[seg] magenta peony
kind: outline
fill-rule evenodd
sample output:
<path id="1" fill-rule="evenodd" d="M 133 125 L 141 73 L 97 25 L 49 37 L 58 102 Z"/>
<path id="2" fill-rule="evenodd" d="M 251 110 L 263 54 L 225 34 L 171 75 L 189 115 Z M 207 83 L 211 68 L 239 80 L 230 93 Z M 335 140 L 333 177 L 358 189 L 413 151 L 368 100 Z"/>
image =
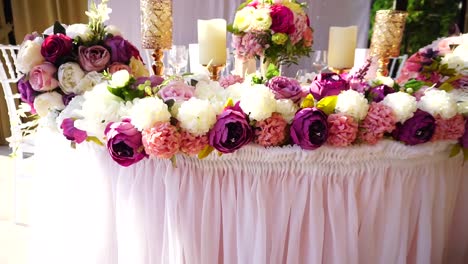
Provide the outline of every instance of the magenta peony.
<path id="1" fill-rule="evenodd" d="M 294 20 L 294 13 L 287 7 L 283 5 L 279 4 L 275 4 L 270 7 L 270 15 L 272 19 L 272 21 L 271 30 L 275 33 L 283 33 L 290 34 L 294 33 L 295 29 Z"/>
<path id="2" fill-rule="evenodd" d="M 285 119 L 278 113 L 273 113 L 272 116 L 264 120 L 257 122 L 255 126 L 255 143 L 266 147 L 271 146 L 277 146 L 282 144 L 286 140 L 287 134 L 287 123 Z"/>
<path id="3" fill-rule="evenodd" d="M 74 124 L 75 120 L 71 118 L 67 118 L 62 121 L 62 123 L 60 127 L 63 131 L 63 135 L 69 140 L 73 141 L 79 144 L 86 140 L 87 139 L 87 135 L 86 131 L 81 130 L 75 127 Z"/>
<path id="4" fill-rule="evenodd" d="M 124 119 L 120 122 L 110 122 L 106 127 L 104 132 L 107 138 L 107 148 L 110 155 L 112 159 L 118 163 L 119 165 L 127 167 L 133 164 L 138 162 L 147 156 L 142 147 L 142 136 L 140 132 L 132 125 L 130 119 Z"/>
<path id="5" fill-rule="evenodd" d="M 352 117 L 344 114 L 332 114 L 328 116 L 329 135 L 327 141 L 330 145 L 340 147 L 344 147 L 348 146 L 352 144 L 356 138 L 358 133 L 358 124 L 356 120 Z"/>
<path id="6" fill-rule="evenodd" d="M 181 152 L 182 152 L 189 155 L 196 155 L 208 145 L 208 135 L 196 136 L 188 132 L 184 131 L 182 132 L 181 133 L 181 139 L 180 148 Z"/>
<path id="7" fill-rule="evenodd" d="M 142 140 L 145 151 L 148 155 L 153 156 L 160 158 L 164 158 L 168 159 L 172 157 L 179 151 L 180 147 L 181 136 L 176 127 L 172 125 L 168 122 L 157 122 L 153 127 L 146 129 L 142 131 Z"/>
<path id="8" fill-rule="evenodd" d="M 458 114 L 453 117 L 449 119 L 444 119 L 439 116 L 435 117 L 436 126 L 433 137 L 432 137 L 431 141 L 444 140 L 457 140 L 462 137 L 465 132 L 465 120 L 461 114 Z"/>

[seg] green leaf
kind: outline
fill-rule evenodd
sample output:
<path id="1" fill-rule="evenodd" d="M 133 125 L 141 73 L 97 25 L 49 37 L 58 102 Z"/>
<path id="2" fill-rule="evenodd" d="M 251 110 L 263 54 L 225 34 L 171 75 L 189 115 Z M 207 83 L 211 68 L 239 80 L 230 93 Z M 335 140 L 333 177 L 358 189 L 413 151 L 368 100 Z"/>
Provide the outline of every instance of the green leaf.
<path id="1" fill-rule="evenodd" d="M 93 142 L 100 146 L 104 146 L 104 144 L 96 137 L 92 136 L 88 136 L 86 139 L 87 142 Z"/>
<path id="2" fill-rule="evenodd" d="M 301 103 L 300 107 L 303 108 L 310 108 L 315 106 L 315 100 L 312 94 L 308 94 Z"/>
<path id="3" fill-rule="evenodd" d="M 455 88 L 449 83 L 445 82 L 441 85 L 440 85 L 439 89 L 444 90 L 447 92 L 449 92 L 453 90 Z"/>
<path id="4" fill-rule="evenodd" d="M 415 92 L 425 85 L 425 82 L 419 81 L 415 79 L 412 79 L 410 80 L 404 84 L 404 86 L 406 89 L 409 88 L 413 89 L 414 93 Z"/>
<path id="5" fill-rule="evenodd" d="M 60 34 L 58 33 L 65 34 L 66 34 L 66 29 L 62 26 L 60 22 L 56 21 L 54 24 L 53 30 L 54 34 Z"/>
<path id="6" fill-rule="evenodd" d="M 453 145 L 453 146 L 451 150 L 450 155 L 449 157 L 453 157 L 457 156 L 462 149 L 460 145 L 461 144 L 457 144 Z"/>
<path id="7" fill-rule="evenodd" d="M 321 99 L 317 104 L 317 108 L 321 109 L 324 112 L 328 115 L 332 114 L 335 110 L 336 105 L 338 96 L 334 95 L 332 96 L 328 96 Z"/>
<path id="8" fill-rule="evenodd" d="M 173 168 L 177 168 L 176 155 L 174 155 L 170 158 Z"/>
<path id="9" fill-rule="evenodd" d="M 210 155 L 213 150 L 214 152 L 214 148 L 212 146 L 208 145 L 209 146 L 206 146 L 203 150 L 198 153 L 198 157 L 199 159 L 203 159 Z"/>
<path id="10" fill-rule="evenodd" d="M 252 77 L 252 84 L 262 84 L 266 82 L 266 80 L 264 80 L 262 76 L 260 76 L 256 75 Z"/>
<path id="11" fill-rule="evenodd" d="M 266 73 L 266 77 L 268 80 L 274 77 L 279 76 L 280 72 L 279 73 L 279 69 L 274 63 L 270 63 L 268 66 L 267 72 Z"/>

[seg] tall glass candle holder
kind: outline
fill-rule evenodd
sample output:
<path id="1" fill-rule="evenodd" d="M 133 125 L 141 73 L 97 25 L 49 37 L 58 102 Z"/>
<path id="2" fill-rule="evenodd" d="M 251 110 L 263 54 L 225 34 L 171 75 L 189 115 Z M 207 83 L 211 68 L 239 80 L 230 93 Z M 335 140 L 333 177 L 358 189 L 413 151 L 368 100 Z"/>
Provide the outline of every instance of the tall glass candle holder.
<path id="1" fill-rule="evenodd" d="M 377 57 L 378 63 L 378 67 L 377 74 L 383 76 L 388 76 L 388 65 L 390 58 L 399 56 L 401 43 L 403 36 L 406 20 L 407 12 L 398 10 L 380 10 L 376 13 L 370 49 L 370 56 Z"/>
<path id="2" fill-rule="evenodd" d="M 172 0 L 140 0 L 141 18 L 142 48 L 146 49 L 150 49 L 154 50 L 152 55 L 154 60 L 152 67 L 155 75 L 163 76 L 164 69 L 163 56 L 164 52 L 163 51 L 172 47 L 172 30 L 173 26 L 172 11 Z"/>

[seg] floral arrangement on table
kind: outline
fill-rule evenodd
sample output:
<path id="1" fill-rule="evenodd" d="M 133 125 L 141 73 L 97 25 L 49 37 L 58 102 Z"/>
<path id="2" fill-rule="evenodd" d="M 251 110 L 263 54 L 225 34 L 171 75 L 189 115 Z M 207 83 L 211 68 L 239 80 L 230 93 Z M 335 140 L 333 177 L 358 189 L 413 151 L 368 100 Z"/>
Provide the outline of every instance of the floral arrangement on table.
<path id="1" fill-rule="evenodd" d="M 299 3 L 294 0 L 248 0 L 240 5 L 235 15 L 233 23 L 228 26 L 228 30 L 233 33 L 232 45 L 238 58 L 246 60 L 263 57 L 265 61 L 277 66 L 283 64 L 297 63 L 297 61 L 300 57 L 309 55 L 313 42 L 313 31 L 310 25 L 310 21 L 305 11 L 305 3 Z"/>
<path id="2" fill-rule="evenodd" d="M 75 145 L 88 140 L 106 147 L 111 158 L 122 166 L 129 166 L 147 158 L 171 159 L 174 163 L 177 154 L 196 155 L 202 159 L 215 150 L 219 155 L 232 153 L 250 144 L 268 147 L 296 145 L 305 150 L 313 150 L 325 145 L 336 147 L 346 147 L 359 144 L 375 144 L 388 137 L 410 146 L 432 141 L 447 140 L 458 142 L 452 154 L 461 149 L 468 150 L 468 129 L 466 101 L 457 101 L 453 93 L 463 86 L 458 86 L 449 92 L 434 86 L 426 87 L 424 81 L 408 80 L 399 84 L 390 78 L 382 77 L 369 81 L 364 79 L 370 63 L 350 76 L 324 73 L 317 76 L 310 86 L 302 87 L 297 80 L 277 75 L 264 83 L 257 83 L 253 77 L 226 76 L 219 81 L 212 81 L 205 74 L 165 77 L 142 77 L 124 62 L 117 71 L 110 71 L 111 62 L 106 62 L 108 72 L 99 73 L 101 80 L 87 89 L 78 90 L 79 83 L 86 78 L 86 74 L 76 79 L 73 88 L 74 97 L 66 104 L 59 100 L 68 97 L 53 73 L 45 83 L 55 83 L 59 87 L 42 93 L 49 95 L 39 103 L 34 100 L 34 106 L 38 112 L 45 111 L 41 118 L 47 126 L 58 130 Z M 105 48 L 112 56 L 121 57 L 129 51 L 123 48 L 114 50 L 110 46 Z M 102 34 L 97 43 L 107 43 L 107 34 Z M 137 59 L 137 51 L 130 47 L 131 58 Z M 59 55 L 56 61 L 68 60 L 68 56 Z M 23 60 L 38 55 L 32 51 Z M 87 46 L 78 44 L 75 51 Z M 49 62 L 38 61 L 37 66 Z M 23 99 L 27 99 L 27 93 L 22 93 Z M 95 10 L 108 10 L 100 6 Z M 90 32 L 105 32 L 106 26 L 99 31 Z M 55 45 L 59 51 L 63 45 Z"/>

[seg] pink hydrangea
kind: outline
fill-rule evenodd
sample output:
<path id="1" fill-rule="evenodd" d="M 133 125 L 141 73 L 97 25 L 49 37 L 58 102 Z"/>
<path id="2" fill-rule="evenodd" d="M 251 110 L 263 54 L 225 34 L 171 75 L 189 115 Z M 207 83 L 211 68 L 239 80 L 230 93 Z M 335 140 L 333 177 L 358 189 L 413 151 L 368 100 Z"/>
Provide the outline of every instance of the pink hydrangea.
<path id="1" fill-rule="evenodd" d="M 329 128 L 329 132 L 327 141 L 330 145 L 339 147 L 343 147 L 351 145 L 354 140 L 356 139 L 358 131 L 358 124 L 356 120 L 350 116 L 343 114 L 330 114 L 327 121 Z"/>
<path id="2" fill-rule="evenodd" d="M 286 138 L 286 131 L 287 123 L 285 119 L 278 113 L 273 113 L 272 116 L 264 120 L 260 121 L 256 123 L 255 138 L 255 143 L 266 147 L 269 146 L 277 146 L 284 142 Z"/>
<path id="3" fill-rule="evenodd" d="M 233 47 L 236 51 L 236 55 L 241 59 L 247 60 L 255 57 L 256 56 L 263 56 L 264 50 L 268 48 L 268 45 L 263 43 L 261 34 L 256 34 L 252 32 L 249 32 L 241 36 L 234 35 L 232 43 Z"/>
<path id="4" fill-rule="evenodd" d="M 146 129 L 142 131 L 142 140 L 145 151 L 148 155 L 153 156 L 160 158 L 164 158 L 168 159 L 175 155 L 180 149 L 181 136 L 176 127 L 172 125 L 168 122 L 157 122 L 153 127 Z"/>
<path id="5" fill-rule="evenodd" d="M 396 125 L 396 118 L 391 108 L 387 106 L 380 103 L 373 102 L 370 106 L 366 117 L 363 121 L 361 125 L 358 137 L 361 140 L 370 144 L 375 144 L 383 137 L 385 133 L 390 133 L 395 129 Z"/>
<path id="6" fill-rule="evenodd" d="M 244 80 L 245 79 L 238 75 L 229 75 L 224 77 L 223 77 L 219 80 L 219 84 L 224 88 L 226 88 L 236 83 L 242 83 Z"/>
<path id="7" fill-rule="evenodd" d="M 458 114 L 453 117 L 449 119 L 444 119 L 439 116 L 435 117 L 436 123 L 436 127 L 431 141 L 444 140 L 456 140 L 462 137 L 465 131 L 465 120 L 461 114 Z"/>
<path id="8" fill-rule="evenodd" d="M 309 28 L 307 24 L 307 16 L 305 15 L 294 14 L 294 21 L 295 29 L 294 33 L 291 34 L 291 41 L 293 45 L 294 45 L 300 41 L 301 40 L 302 40 L 304 34 L 307 30 Z"/>
<path id="9" fill-rule="evenodd" d="M 188 132 L 184 131 L 182 132 L 181 133 L 181 139 L 180 150 L 184 153 L 190 155 L 196 155 L 208 145 L 208 135 L 196 136 Z"/>

